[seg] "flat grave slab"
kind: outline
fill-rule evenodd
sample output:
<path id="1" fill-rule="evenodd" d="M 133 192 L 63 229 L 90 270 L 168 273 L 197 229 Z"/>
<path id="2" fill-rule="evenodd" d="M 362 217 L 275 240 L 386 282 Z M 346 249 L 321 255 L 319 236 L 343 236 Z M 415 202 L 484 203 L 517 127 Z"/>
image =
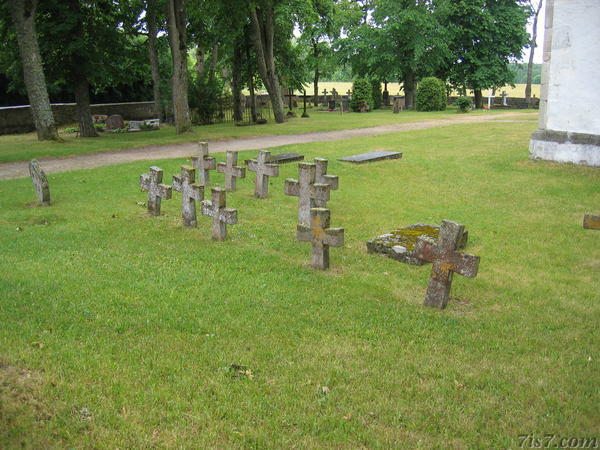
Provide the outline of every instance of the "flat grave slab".
<path id="1" fill-rule="evenodd" d="M 298 161 L 304 160 L 304 155 L 296 153 L 281 153 L 283 154 L 272 155 L 267 162 L 277 164 L 283 164 Z M 247 166 L 250 160 L 250 159 L 243 161 Z"/>
<path id="2" fill-rule="evenodd" d="M 596 215 L 588 214 L 584 216 L 583 228 L 587 229 L 600 230 L 600 215 Z"/>
<path id="3" fill-rule="evenodd" d="M 431 239 L 436 243 L 440 232 L 440 226 L 418 223 L 377 237 L 367 242 L 367 247 L 368 253 L 379 253 L 401 262 L 413 265 L 423 265 L 427 262 L 416 256 L 415 247 L 419 237 L 427 237 Z M 457 250 L 465 247 L 468 240 L 468 232 L 465 231 L 459 243 Z"/>
<path id="4" fill-rule="evenodd" d="M 350 156 L 338 159 L 340 161 L 351 162 L 349 163 L 359 164 L 379 161 L 391 159 L 400 159 L 404 155 L 400 152 L 395 152 L 379 150 L 365 153 L 357 155 Z"/>

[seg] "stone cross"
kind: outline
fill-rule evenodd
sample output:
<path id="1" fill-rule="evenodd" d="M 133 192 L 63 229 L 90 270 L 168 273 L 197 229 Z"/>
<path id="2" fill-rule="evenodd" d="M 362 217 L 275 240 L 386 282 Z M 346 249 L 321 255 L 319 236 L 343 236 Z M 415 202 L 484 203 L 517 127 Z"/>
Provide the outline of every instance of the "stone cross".
<path id="1" fill-rule="evenodd" d="M 323 105 L 326 106 L 328 105 L 328 101 L 327 96 L 328 92 L 327 89 L 323 89 L 322 93 L 324 97 L 323 101 Z"/>
<path id="2" fill-rule="evenodd" d="M 208 144 L 207 142 L 199 142 L 199 156 L 192 156 L 192 162 L 193 168 L 198 169 L 198 173 L 199 177 L 198 184 L 202 186 L 208 186 L 210 183 L 210 170 L 216 170 L 216 162 L 214 157 L 209 157 Z"/>
<path id="3" fill-rule="evenodd" d="M 508 95 L 506 91 L 502 91 L 501 98 L 502 96 L 502 102 L 503 106 L 508 106 L 507 99 Z"/>
<path id="4" fill-rule="evenodd" d="M 172 187 L 162 183 L 163 175 L 163 170 L 156 166 L 152 166 L 149 170 L 149 173 L 140 175 L 140 186 L 142 190 L 148 192 L 148 200 L 147 204 L 148 210 L 153 216 L 160 216 L 161 199 L 170 199 L 172 195 Z"/>
<path id="5" fill-rule="evenodd" d="M 340 228 L 330 228 L 330 210 L 325 208 L 312 208 L 310 212 L 311 214 L 311 223 L 310 227 L 301 224 L 297 225 L 297 240 L 301 242 L 311 242 L 312 248 L 311 267 L 323 270 L 329 268 L 329 246 L 342 247 L 344 242 L 344 229 Z"/>
<path id="6" fill-rule="evenodd" d="M 37 159 L 32 159 L 29 164 L 29 171 L 39 204 L 42 206 L 49 206 L 51 203 L 49 185 L 46 174 L 41 167 Z"/>
<path id="7" fill-rule="evenodd" d="M 279 176 L 279 168 L 278 164 L 271 164 L 267 162 L 270 160 L 270 151 L 260 151 L 258 155 L 257 159 L 253 159 L 248 162 L 248 170 L 252 171 L 256 173 L 255 188 L 255 197 L 263 199 L 268 196 L 269 177 L 275 177 Z"/>
<path id="8" fill-rule="evenodd" d="M 298 224 L 310 225 L 311 209 L 317 206 L 324 207 L 329 199 L 329 186 L 326 184 L 315 184 L 316 170 L 316 164 L 303 162 L 298 164 L 299 170 L 299 179 L 285 179 L 284 190 L 285 195 L 296 196 L 299 198 L 298 207 Z M 319 205 L 315 204 L 318 200 Z"/>
<path id="9" fill-rule="evenodd" d="M 221 188 L 211 188 L 211 200 L 204 200 L 202 203 L 202 215 L 212 217 L 212 238 L 215 240 L 225 240 L 227 236 L 227 224 L 232 225 L 237 223 L 237 209 L 226 208 L 226 191 Z"/>
<path id="10" fill-rule="evenodd" d="M 238 153 L 233 151 L 226 151 L 226 162 L 219 162 L 217 165 L 217 172 L 225 174 L 225 189 L 228 191 L 236 191 L 236 178 L 245 178 L 246 173 L 245 168 L 237 165 L 238 157 Z"/>
<path id="11" fill-rule="evenodd" d="M 430 278 L 424 305 L 444 309 L 448 302 L 454 272 L 469 278 L 475 278 L 477 274 L 480 260 L 478 256 L 458 253 L 457 249 L 464 234 L 464 226 L 452 221 L 443 220 L 437 244 L 420 237 L 415 248 L 416 256 L 424 261 L 433 263 L 432 273 Z"/>
<path id="12" fill-rule="evenodd" d="M 321 158 L 315 158 L 316 170 L 315 179 L 315 183 L 328 185 L 330 190 L 337 190 L 339 187 L 339 177 L 334 175 L 327 175 L 328 160 Z M 325 202 L 323 202 L 319 199 L 315 199 L 315 206 L 322 207 L 326 206 Z"/>
<path id="13" fill-rule="evenodd" d="M 173 175 L 173 190 L 180 192 L 182 199 L 182 214 L 184 225 L 190 227 L 197 227 L 196 205 L 195 202 L 197 201 L 201 202 L 204 198 L 204 187 L 194 183 L 195 179 L 195 169 L 185 165 L 181 167 L 181 175 Z"/>
<path id="14" fill-rule="evenodd" d="M 600 230 L 600 215 L 585 214 L 584 218 L 583 227 L 586 229 Z"/>

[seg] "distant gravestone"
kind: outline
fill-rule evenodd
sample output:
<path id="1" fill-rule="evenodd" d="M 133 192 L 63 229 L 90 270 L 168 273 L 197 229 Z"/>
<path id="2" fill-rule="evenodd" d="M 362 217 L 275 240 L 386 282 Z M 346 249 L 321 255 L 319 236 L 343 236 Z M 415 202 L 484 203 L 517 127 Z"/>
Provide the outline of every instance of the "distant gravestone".
<path id="1" fill-rule="evenodd" d="M 225 174 L 225 189 L 228 191 L 236 191 L 236 178 L 245 178 L 246 173 L 245 168 L 237 165 L 238 153 L 233 151 L 226 151 L 226 163 L 221 162 L 217 164 L 217 172 Z"/>
<path id="2" fill-rule="evenodd" d="M 108 117 L 105 121 L 105 126 L 106 130 L 110 130 L 123 129 L 125 125 L 124 124 L 123 117 L 120 115 L 116 114 Z"/>
<path id="3" fill-rule="evenodd" d="M 600 230 L 600 215 L 594 215 L 588 214 L 584 216 L 583 227 L 583 228 L 587 229 Z"/>
<path id="4" fill-rule="evenodd" d="M 270 156 L 269 163 L 282 164 L 298 161 L 304 160 L 304 155 L 293 153 L 284 153 Z"/>
<path id="5" fill-rule="evenodd" d="M 508 106 L 508 102 L 507 101 L 508 95 L 506 91 L 502 91 L 501 98 L 502 96 L 502 105 L 504 106 Z"/>
<path id="6" fill-rule="evenodd" d="M 298 224 L 310 225 L 311 209 L 317 206 L 326 206 L 326 203 L 329 199 L 329 186 L 326 184 L 315 184 L 316 168 L 316 164 L 312 163 L 299 163 L 299 179 L 285 179 L 284 190 L 285 195 L 294 196 L 298 197 Z M 317 199 L 320 205 L 315 204 Z"/>
<path id="7" fill-rule="evenodd" d="M 417 257 L 427 262 L 432 262 L 433 266 L 424 304 L 428 306 L 444 309 L 447 305 L 451 288 L 453 272 L 469 278 L 475 278 L 477 274 L 480 260 L 477 256 L 462 254 L 455 251 L 464 235 L 464 226 L 452 221 L 444 220 L 441 226 L 438 242 L 434 242 L 425 238 L 420 237 L 415 248 Z"/>
<path id="8" fill-rule="evenodd" d="M 141 131 L 141 128 L 144 123 L 144 121 L 130 120 L 129 122 L 128 131 L 132 131 L 133 132 L 137 131 Z"/>
<path id="9" fill-rule="evenodd" d="M 51 202 L 49 185 L 46 174 L 41 167 L 37 159 L 32 159 L 29 164 L 29 171 L 39 204 L 42 206 L 50 206 Z"/>
<path id="10" fill-rule="evenodd" d="M 192 166 L 198 170 L 198 184 L 204 186 L 208 186 L 210 183 L 210 170 L 216 170 L 216 162 L 215 158 L 209 156 L 208 143 L 206 142 L 198 142 L 199 150 L 199 154 L 192 157 Z"/>
<path id="11" fill-rule="evenodd" d="M 276 164 L 268 163 L 271 157 L 269 151 L 260 151 L 257 158 L 249 161 L 247 169 L 256 173 L 255 188 L 255 198 L 265 199 L 268 195 L 269 177 L 275 177 L 279 176 L 279 166 Z"/>
<path id="12" fill-rule="evenodd" d="M 237 210 L 229 208 L 226 208 L 226 191 L 221 188 L 211 188 L 211 201 L 205 200 L 202 203 L 202 214 L 205 216 L 212 217 L 212 238 L 215 240 L 225 240 L 227 236 L 227 224 L 232 225 L 237 223 Z"/>
<path id="13" fill-rule="evenodd" d="M 163 170 L 156 166 L 152 166 L 149 170 L 149 173 L 140 175 L 140 186 L 142 190 L 148 192 L 148 199 L 147 206 L 149 213 L 155 216 L 160 216 L 161 199 L 170 199 L 172 195 L 172 187 L 162 183 L 163 175 Z"/>
<path id="14" fill-rule="evenodd" d="M 397 96 L 395 98 L 394 96 L 393 108 L 393 112 L 394 114 L 398 114 L 401 111 L 402 107 L 401 102 L 401 98 Z"/>
<path id="15" fill-rule="evenodd" d="M 402 152 L 395 152 L 385 151 L 379 150 L 381 151 L 374 151 L 348 157 L 340 158 L 339 161 L 350 162 L 350 163 L 359 164 L 379 161 L 391 159 L 398 159 L 402 157 Z"/>
<path id="16" fill-rule="evenodd" d="M 330 210 L 325 208 L 311 208 L 311 222 L 310 227 L 302 224 L 297 225 L 297 240 L 301 242 L 310 242 L 312 246 L 311 267 L 323 270 L 328 269 L 330 264 L 329 257 L 329 246 L 339 247 L 343 246 L 344 240 L 344 229 L 340 228 L 330 228 Z"/>
<path id="17" fill-rule="evenodd" d="M 181 166 L 181 175 L 173 175 L 173 190 L 180 192 L 182 200 L 182 214 L 184 225 L 190 227 L 197 227 L 196 201 L 201 202 L 204 198 L 204 187 L 195 183 L 195 169 L 188 166 Z"/>

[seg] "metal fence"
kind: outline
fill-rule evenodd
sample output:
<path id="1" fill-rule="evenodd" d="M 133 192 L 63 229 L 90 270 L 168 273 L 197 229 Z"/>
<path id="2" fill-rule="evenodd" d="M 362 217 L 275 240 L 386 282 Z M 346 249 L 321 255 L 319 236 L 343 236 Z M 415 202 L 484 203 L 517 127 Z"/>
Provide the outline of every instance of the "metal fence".
<path id="1" fill-rule="evenodd" d="M 265 105 L 265 102 L 257 100 L 256 113 L 256 117 L 253 119 L 252 110 L 248 99 L 242 107 L 242 120 L 235 120 L 233 106 L 230 99 L 227 101 L 220 102 L 218 107 L 214 110 L 210 112 L 202 112 L 197 109 L 192 110 L 192 121 L 194 124 L 201 125 L 227 123 L 233 123 L 241 125 L 249 125 L 255 123 L 255 121 L 264 121 L 272 116 L 270 105 Z"/>

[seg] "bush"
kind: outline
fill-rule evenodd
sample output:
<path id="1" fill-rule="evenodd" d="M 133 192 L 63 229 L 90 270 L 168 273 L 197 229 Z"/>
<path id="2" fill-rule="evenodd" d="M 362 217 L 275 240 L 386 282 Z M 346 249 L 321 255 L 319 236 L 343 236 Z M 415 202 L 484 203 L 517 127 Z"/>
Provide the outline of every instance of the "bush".
<path id="1" fill-rule="evenodd" d="M 416 94 L 416 109 L 419 111 L 440 111 L 445 110 L 447 104 L 446 87 L 443 81 L 434 77 L 426 77 L 419 83 Z"/>
<path id="2" fill-rule="evenodd" d="M 213 122 L 218 114 L 224 101 L 224 83 L 218 77 L 204 77 L 197 78 L 190 83 L 189 88 L 189 105 L 192 111 L 192 122 L 195 124 L 209 124 Z"/>
<path id="3" fill-rule="evenodd" d="M 381 82 L 380 82 L 376 80 L 371 80 L 372 91 L 373 105 L 373 109 L 380 109 L 382 105 L 382 99 Z"/>
<path id="4" fill-rule="evenodd" d="M 460 113 L 461 112 L 468 112 L 472 105 L 472 100 L 468 97 L 464 96 L 460 96 L 462 97 L 459 97 L 455 100 L 454 105 L 458 107 Z"/>
<path id="5" fill-rule="evenodd" d="M 352 94 L 352 98 L 350 104 L 351 109 L 355 112 L 369 111 L 373 108 L 373 104 L 372 87 L 370 81 L 366 79 L 356 79 L 353 83 Z"/>

